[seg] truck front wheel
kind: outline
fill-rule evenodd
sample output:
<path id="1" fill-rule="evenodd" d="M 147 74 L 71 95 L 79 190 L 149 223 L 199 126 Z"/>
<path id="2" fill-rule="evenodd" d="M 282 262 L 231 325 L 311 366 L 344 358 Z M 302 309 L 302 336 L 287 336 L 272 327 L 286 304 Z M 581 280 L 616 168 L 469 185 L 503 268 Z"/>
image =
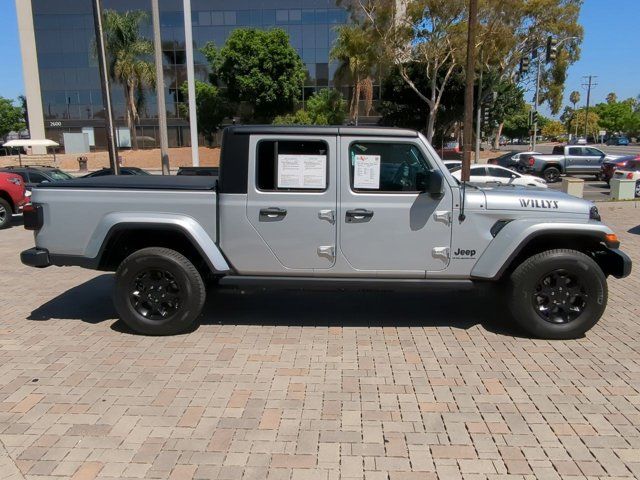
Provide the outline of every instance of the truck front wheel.
<path id="1" fill-rule="evenodd" d="M 515 269 L 511 276 L 511 288 L 508 298 L 510 309 L 516 321 L 524 330 L 538 338 L 551 339 L 572 339 L 580 337 L 597 323 L 605 310 L 608 296 L 606 277 L 596 262 L 588 256 L 580 252 L 567 249 L 557 249 L 536 254 L 526 260 Z"/>
<path id="2" fill-rule="evenodd" d="M 9 203 L 0 197 L 0 229 L 7 228 L 11 225 L 12 219 L 12 209 Z"/>
<path id="3" fill-rule="evenodd" d="M 547 167 L 543 172 L 543 176 L 547 183 L 554 183 L 560 180 L 560 176 L 561 174 L 560 170 L 556 167 Z"/>
<path id="4" fill-rule="evenodd" d="M 134 331 L 147 335 L 171 335 L 188 331 L 194 324 L 200 314 L 206 298 L 206 291 L 201 275 L 192 263 L 185 256 L 171 249 L 154 247 L 139 250 L 127 257 L 120 265 L 116 273 L 116 282 L 114 296 L 115 307 L 121 319 Z"/>

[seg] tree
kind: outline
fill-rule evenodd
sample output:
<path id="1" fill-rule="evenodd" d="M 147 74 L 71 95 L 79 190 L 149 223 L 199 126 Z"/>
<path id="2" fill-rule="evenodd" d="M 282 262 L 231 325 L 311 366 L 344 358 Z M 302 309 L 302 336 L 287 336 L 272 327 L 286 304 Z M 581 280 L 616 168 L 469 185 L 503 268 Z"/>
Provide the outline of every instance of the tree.
<path id="1" fill-rule="evenodd" d="M 314 124 L 337 125 L 343 125 L 346 113 L 346 102 L 340 92 L 334 89 L 324 89 L 311 96 L 307 101 L 306 108 Z"/>
<path id="2" fill-rule="evenodd" d="M 139 107 L 144 101 L 144 88 L 155 86 L 155 66 L 146 59 L 153 54 L 153 44 L 147 39 L 143 38 L 140 31 L 143 24 L 148 21 L 148 13 L 139 10 L 120 13 L 113 10 L 104 10 L 104 21 L 105 45 L 108 56 L 108 62 L 109 75 L 113 81 L 119 82 L 123 86 L 126 108 L 126 117 L 127 125 L 131 133 L 132 145 L 133 150 L 138 148 L 136 124 L 139 120 Z"/>
<path id="3" fill-rule="evenodd" d="M 607 104 L 613 104 L 617 103 L 617 95 L 613 92 L 611 92 L 607 95 L 606 100 Z"/>
<path id="4" fill-rule="evenodd" d="M 224 118 L 231 114 L 231 110 L 226 100 L 218 87 L 208 83 L 196 80 L 195 82 L 196 102 L 196 113 L 198 120 L 198 128 L 203 134 L 210 145 L 212 144 L 214 135 L 218 130 Z M 182 93 L 187 100 L 188 98 L 188 83 L 184 82 L 180 88 Z M 184 104 L 180 104 L 181 114 L 188 119 L 188 107 Z"/>
<path id="5" fill-rule="evenodd" d="M 238 103 L 243 102 L 251 108 L 246 120 L 255 121 L 270 122 L 274 117 L 291 111 L 300 97 L 306 73 L 302 61 L 294 48 L 290 45 L 287 33 L 283 30 L 278 28 L 266 31 L 250 28 L 241 28 L 233 31 L 214 59 L 213 69 L 226 86 L 229 99 Z"/>
<path id="6" fill-rule="evenodd" d="M 346 102 L 339 91 L 332 89 L 324 89 L 310 97 L 307 101 L 306 110 L 301 109 L 293 114 L 282 115 L 275 118 L 273 123 L 281 125 L 339 125 L 343 124 L 346 113 Z"/>
<path id="7" fill-rule="evenodd" d="M 573 106 L 573 110 L 576 110 L 577 105 L 580 101 L 581 98 L 580 93 L 581 92 L 576 91 L 572 91 L 569 98 L 570 98 L 570 102 L 571 102 Z"/>
<path id="8" fill-rule="evenodd" d="M 555 139 L 562 136 L 566 134 L 566 130 L 565 126 L 561 121 L 551 120 L 542 128 L 541 132 L 543 136 L 548 138 Z"/>
<path id="9" fill-rule="evenodd" d="M 342 75 L 341 69 L 348 71 L 353 89 L 349 112 L 350 119 L 357 124 L 359 115 L 359 107 L 361 98 L 363 94 L 366 100 L 365 111 L 365 116 L 368 116 L 372 107 L 373 89 L 373 83 L 370 76 L 376 60 L 375 44 L 372 40 L 371 32 L 355 24 L 350 24 L 337 27 L 337 37 L 330 53 L 330 59 L 341 61 L 341 67 L 337 73 L 337 77 Z"/>
<path id="10" fill-rule="evenodd" d="M 580 109 L 575 112 L 575 114 L 571 120 L 570 129 L 582 132 L 585 130 L 585 122 L 587 118 L 588 118 L 587 125 L 588 126 L 587 130 L 588 134 L 597 134 L 600 127 L 599 122 L 600 119 L 597 113 L 592 110 L 589 113 L 588 117 L 586 116 L 586 109 Z"/>
<path id="11" fill-rule="evenodd" d="M 0 96 L 0 138 L 5 139 L 10 132 L 19 132 L 25 128 L 24 115 L 21 107 L 15 106 L 12 100 Z"/>

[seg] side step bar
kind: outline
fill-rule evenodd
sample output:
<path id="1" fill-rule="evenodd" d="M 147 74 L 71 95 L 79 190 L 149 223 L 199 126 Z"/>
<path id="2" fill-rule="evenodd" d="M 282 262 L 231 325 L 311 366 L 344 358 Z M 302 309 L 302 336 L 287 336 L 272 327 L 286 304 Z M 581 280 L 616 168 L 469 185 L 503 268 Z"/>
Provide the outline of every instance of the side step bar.
<path id="1" fill-rule="evenodd" d="M 366 290 L 451 290 L 473 289 L 475 285 L 471 280 L 417 279 L 386 279 L 326 277 L 306 277 L 254 276 L 242 276 L 234 275 L 221 277 L 218 285 L 224 287 L 246 288 L 253 287 L 295 289 Z"/>

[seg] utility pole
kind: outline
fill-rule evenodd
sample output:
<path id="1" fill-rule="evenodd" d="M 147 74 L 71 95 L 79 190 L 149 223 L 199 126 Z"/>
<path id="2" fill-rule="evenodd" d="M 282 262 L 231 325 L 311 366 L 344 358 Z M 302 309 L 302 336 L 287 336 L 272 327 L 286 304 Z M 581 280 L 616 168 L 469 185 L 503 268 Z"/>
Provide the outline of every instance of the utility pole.
<path id="1" fill-rule="evenodd" d="M 483 51 L 481 48 L 480 53 L 480 67 L 478 87 L 478 97 L 476 103 L 476 135 L 475 152 L 475 156 L 474 163 L 478 163 L 479 155 L 480 157 L 481 135 L 481 114 L 483 95 Z"/>
<path id="2" fill-rule="evenodd" d="M 469 0 L 468 34 L 467 45 L 466 80 L 466 86 L 464 99 L 465 103 L 465 109 L 463 139 L 463 156 L 461 178 L 463 182 L 469 181 L 470 175 L 470 165 L 472 144 L 473 126 L 474 99 L 475 66 L 476 48 L 475 44 L 476 38 L 478 0 Z"/>
<path id="3" fill-rule="evenodd" d="M 93 0 L 94 28 L 95 30 L 96 44 L 103 102 L 103 108 L 105 115 L 105 120 L 107 144 L 111 169 L 114 175 L 119 175 L 120 169 L 117 157 L 117 152 L 116 137 L 111 96 L 110 92 L 108 72 L 102 22 L 102 13 L 101 0 Z"/>
<path id="4" fill-rule="evenodd" d="M 598 76 L 589 75 L 582 78 L 588 79 L 586 83 L 583 83 L 583 87 L 587 87 L 587 97 L 585 117 L 585 141 L 588 137 L 588 117 L 590 106 L 590 99 L 591 89 L 598 85 L 592 81 Z M 577 124 L 577 118 L 576 121 Z"/>
<path id="5" fill-rule="evenodd" d="M 535 151 L 536 149 L 537 137 L 538 125 L 537 121 L 537 117 L 539 102 L 539 94 L 541 77 L 542 65 L 542 56 L 536 48 L 536 54 L 538 58 L 538 62 L 536 84 L 535 100 L 534 111 L 533 134 L 532 145 L 532 150 Z"/>
<path id="6" fill-rule="evenodd" d="M 195 80 L 194 64 L 193 41 L 192 19 L 191 0 L 183 0 L 184 17 L 185 37 L 186 58 L 187 68 L 188 96 L 190 132 L 192 155 L 192 162 L 193 166 L 199 166 L 198 134 L 197 123 L 196 101 Z"/>
<path id="7" fill-rule="evenodd" d="M 156 75 L 156 87 L 158 115 L 161 157 L 162 175 L 170 175 L 170 168 L 168 150 L 168 140 L 166 110 L 166 104 L 164 92 L 164 77 L 162 51 L 159 8 L 159 0 L 152 0 L 152 15 L 154 44 L 154 48 Z"/>

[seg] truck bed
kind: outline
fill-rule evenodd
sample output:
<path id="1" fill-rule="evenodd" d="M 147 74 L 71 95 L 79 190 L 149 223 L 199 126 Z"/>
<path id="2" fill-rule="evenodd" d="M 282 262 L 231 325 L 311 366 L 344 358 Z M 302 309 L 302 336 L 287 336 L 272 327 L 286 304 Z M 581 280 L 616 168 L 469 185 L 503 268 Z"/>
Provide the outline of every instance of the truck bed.
<path id="1" fill-rule="evenodd" d="M 50 189 L 62 188 L 65 189 L 73 188 L 90 189 L 111 189 L 163 190 L 215 191 L 218 177 L 210 176 L 183 176 L 141 175 L 133 175 L 121 176 L 109 175 L 100 177 L 86 178 L 79 178 L 71 180 L 39 184 L 37 188 Z"/>

